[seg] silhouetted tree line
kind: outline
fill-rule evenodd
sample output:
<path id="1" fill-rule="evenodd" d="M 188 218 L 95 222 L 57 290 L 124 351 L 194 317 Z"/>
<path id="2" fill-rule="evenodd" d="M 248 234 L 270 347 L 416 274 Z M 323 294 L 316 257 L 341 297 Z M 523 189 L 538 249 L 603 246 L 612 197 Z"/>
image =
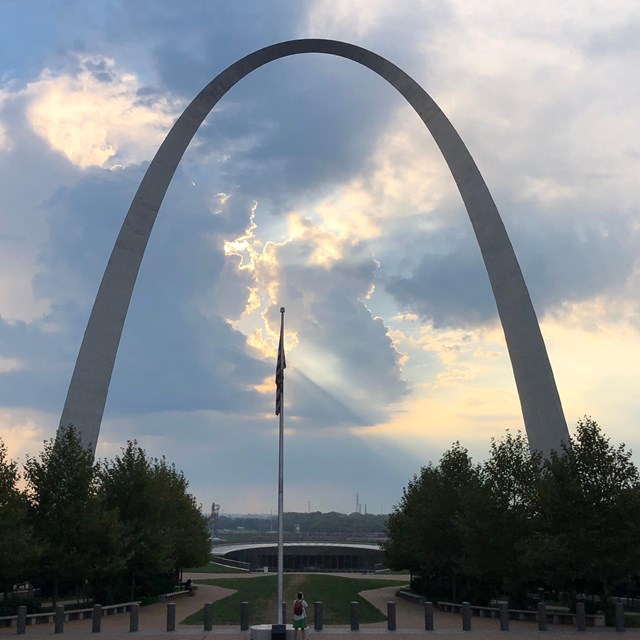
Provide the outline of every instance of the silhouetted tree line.
<path id="1" fill-rule="evenodd" d="M 47 441 L 39 457 L 27 457 L 22 475 L 15 462 L 8 459 L 5 445 L 0 438 L 0 587 L 3 591 L 5 604 L 16 583 L 28 582 L 55 601 L 64 593 L 106 604 L 113 602 L 144 599 L 173 589 L 178 571 L 183 567 L 203 565 L 209 558 L 210 542 L 205 519 L 188 489 L 188 483 L 182 472 L 164 458 L 151 460 L 134 440 L 115 459 L 95 462 L 91 451 L 83 447 L 78 432 L 71 426 L 60 431 L 57 438 Z"/>
<path id="2" fill-rule="evenodd" d="M 587 417 L 578 421 L 575 435 L 564 449 L 545 460 L 538 454 L 531 454 L 525 437 L 519 432 L 491 442 L 490 456 L 483 464 L 474 464 L 467 450 L 456 441 L 435 466 L 429 463 L 409 483 L 388 521 L 388 540 L 384 545 L 387 567 L 412 571 L 412 589 L 434 600 L 467 600 L 480 605 L 506 596 L 513 608 L 525 607 L 533 594 L 574 604 L 579 594 L 599 595 L 604 603 L 613 595 L 634 595 L 640 574 L 640 476 L 625 445 L 613 446 L 595 421 Z"/>

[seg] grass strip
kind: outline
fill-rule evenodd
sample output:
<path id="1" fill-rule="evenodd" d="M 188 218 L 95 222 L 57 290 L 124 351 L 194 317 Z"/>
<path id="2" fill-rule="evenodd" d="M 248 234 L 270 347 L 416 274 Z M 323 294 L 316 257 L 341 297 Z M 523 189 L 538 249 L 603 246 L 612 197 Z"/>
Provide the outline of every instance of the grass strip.
<path id="1" fill-rule="evenodd" d="M 350 609 L 352 601 L 357 601 L 359 605 L 361 624 L 380 622 L 386 620 L 386 616 L 358 594 L 360 592 L 387 586 L 406 586 L 406 580 L 365 579 L 319 574 L 292 574 L 284 576 L 283 586 L 287 605 L 287 617 L 291 617 L 292 602 L 297 592 L 302 590 L 309 605 L 308 615 L 312 624 L 314 601 L 323 602 L 323 620 L 325 625 L 344 625 L 350 623 Z M 268 575 L 249 578 L 227 578 L 198 580 L 198 584 L 210 584 L 237 590 L 235 593 L 214 603 L 214 625 L 240 625 L 240 604 L 245 601 L 249 603 L 249 621 L 250 625 L 274 622 L 277 612 L 277 575 Z M 183 620 L 183 624 L 203 625 L 204 610 L 202 609 Z"/>

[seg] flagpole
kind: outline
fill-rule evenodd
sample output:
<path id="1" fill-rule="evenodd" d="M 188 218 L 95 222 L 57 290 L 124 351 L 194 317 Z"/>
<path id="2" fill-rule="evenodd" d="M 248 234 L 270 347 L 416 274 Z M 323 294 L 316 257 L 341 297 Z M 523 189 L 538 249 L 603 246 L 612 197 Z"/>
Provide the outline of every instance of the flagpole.
<path id="1" fill-rule="evenodd" d="M 278 353 L 278 361 L 276 374 L 277 392 L 276 410 L 279 415 L 279 462 L 278 485 L 278 563 L 277 586 L 277 619 L 279 625 L 284 623 L 282 612 L 283 595 L 284 539 L 283 508 L 283 497 L 284 479 L 283 466 L 284 444 L 284 369 L 286 365 L 284 357 L 284 319 L 285 307 L 280 307 L 281 319 L 280 339 Z"/>

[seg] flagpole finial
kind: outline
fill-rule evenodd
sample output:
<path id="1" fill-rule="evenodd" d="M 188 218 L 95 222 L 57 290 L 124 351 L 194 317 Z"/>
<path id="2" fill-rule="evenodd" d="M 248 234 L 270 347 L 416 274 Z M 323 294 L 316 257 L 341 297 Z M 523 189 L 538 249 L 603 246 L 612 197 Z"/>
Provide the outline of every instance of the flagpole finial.
<path id="1" fill-rule="evenodd" d="M 282 307 L 281 306 L 280 311 L 283 315 L 285 313 L 285 309 L 286 308 Z"/>

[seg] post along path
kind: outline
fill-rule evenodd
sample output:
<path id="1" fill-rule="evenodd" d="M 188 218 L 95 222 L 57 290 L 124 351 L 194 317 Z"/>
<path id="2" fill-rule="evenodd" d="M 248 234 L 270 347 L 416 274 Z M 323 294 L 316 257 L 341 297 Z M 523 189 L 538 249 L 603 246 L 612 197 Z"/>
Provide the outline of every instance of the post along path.
<path id="1" fill-rule="evenodd" d="M 509 640 L 509 636 L 543 638 L 547 640 L 566 640 L 572 637 L 583 639 L 587 636 L 613 640 L 620 635 L 610 628 L 590 628 L 580 633 L 570 625 L 548 625 L 548 631 L 539 632 L 536 624 L 530 622 L 510 621 L 510 631 L 504 632 L 499 631 L 499 619 L 472 617 L 472 631 L 466 632 L 462 631 L 461 615 L 434 611 L 434 631 L 424 631 L 424 606 L 395 597 L 397 586 L 390 586 L 362 592 L 362 596 L 386 615 L 388 601 L 396 602 L 397 631 L 388 631 L 386 622 L 360 625 L 360 631 L 351 631 L 348 624 L 339 627 L 325 625 L 323 631 L 315 632 L 312 623 L 307 637 L 326 640 L 345 640 L 344 635 L 350 635 L 359 640 L 381 640 L 385 638 L 397 640 L 416 640 L 416 636 L 446 636 L 448 640 Z M 233 590 L 211 585 L 199 585 L 193 596 L 176 599 L 176 631 L 166 632 L 167 610 L 166 603 L 157 603 L 140 608 L 138 633 L 129 632 L 129 613 L 102 617 L 100 634 L 91 632 L 92 619 L 66 621 L 60 639 L 96 640 L 100 637 L 110 640 L 131 640 L 138 635 L 148 640 L 169 640 L 173 638 L 199 638 L 211 640 L 220 635 L 226 640 L 248 640 L 249 631 L 240 631 L 238 627 L 214 626 L 212 631 L 204 632 L 201 626 L 184 625 L 179 622 L 202 608 L 206 602 L 214 602 L 232 594 Z M 55 636 L 53 624 L 39 624 L 27 627 L 24 638 Z M 199 579 L 229 577 L 239 578 L 241 574 L 185 574 L 185 579 L 190 577 L 195 583 Z M 640 629 L 627 629 L 625 633 L 626 640 L 640 640 Z M 0 639 L 16 635 L 16 626 L 0 629 Z M 310 608 L 313 612 L 313 594 L 309 594 Z M 388 577 L 397 580 L 397 575 Z M 343 574 L 352 578 L 354 574 Z M 375 574 L 376 579 L 383 577 Z M 253 577 L 247 573 L 247 579 Z"/>

